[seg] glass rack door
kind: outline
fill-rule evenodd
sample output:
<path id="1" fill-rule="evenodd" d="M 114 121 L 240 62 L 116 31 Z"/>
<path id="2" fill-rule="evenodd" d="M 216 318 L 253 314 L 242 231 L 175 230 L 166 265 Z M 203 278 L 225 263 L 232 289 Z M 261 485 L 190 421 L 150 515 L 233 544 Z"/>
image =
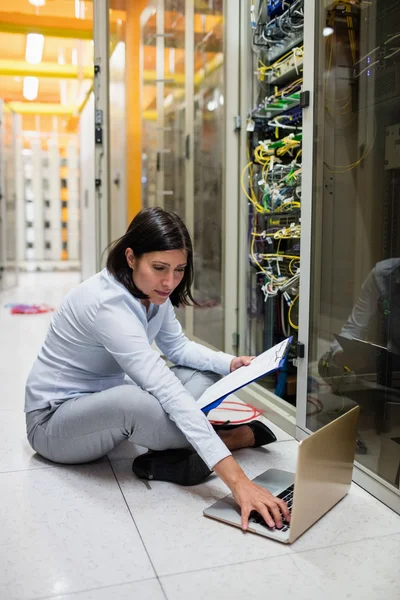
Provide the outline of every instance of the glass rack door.
<path id="1" fill-rule="evenodd" d="M 195 257 L 195 298 L 198 303 L 194 311 L 194 333 L 196 337 L 218 349 L 223 349 L 224 345 L 223 253 L 224 231 L 223 173 L 225 124 L 224 99 L 224 4 L 222 0 L 210 4 L 195 0 L 194 22 L 194 157 L 194 235 Z"/>
<path id="2" fill-rule="evenodd" d="M 186 99 L 185 86 L 185 4 L 174 0 L 164 0 L 164 7 L 164 107 L 164 207 L 179 214 L 185 220 L 185 103 Z"/>
<path id="3" fill-rule="evenodd" d="M 126 12 L 121 12 L 114 18 L 114 10 L 110 8 L 109 26 L 110 48 L 109 71 L 109 84 L 110 88 L 109 99 L 110 145 L 110 231 L 112 241 L 125 233 L 127 225 L 126 176 L 126 137 L 120 133 L 125 129 L 127 120 L 126 115 L 126 34 L 121 17 L 126 18 Z"/>
<path id="4" fill-rule="evenodd" d="M 141 31 L 141 114 L 142 166 L 141 172 L 142 192 L 142 204 L 144 208 L 158 205 L 157 191 L 158 131 L 157 94 L 157 14 L 160 2 L 156 2 L 151 2 L 142 14 Z"/>
<path id="5" fill-rule="evenodd" d="M 15 114 L 10 110 L 6 104 L 0 103 L 0 110 L 1 121 L 0 130 L 0 289 L 7 289 L 15 286 L 17 282 L 18 267 L 17 262 L 17 216 L 16 193 L 15 148 Z"/>
<path id="6" fill-rule="evenodd" d="M 236 329 L 235 320 L 237 316 L 236 289 L 231 292 L 230 309 L 226 310 L 225 265 L 226 255 L 233 257 L 235 250 L 236 220 L 234 194 L 230 194 L 231 211 L 230 234 L 226 235 L 227 221 L 225 203 L 226 112 L 224 63 L 225 43 L 224 35 L 226 3 L 222 1 L 185 3 L 181 0 L 151 0 L 141 18 L 142 36 L 142 190 L 143 206 L 160 206 L 178 213 L 184 220 L 193 237 L 195 257 L 194 295 L 197 306 L 177 309 L 177 313 L 188 335 L 216 348 L 232 350 L 232 343 L 227 344 L 223 334 Z M 236 137 L 229 148 L 234 156 L 238 141 Z M 235 24 L 238 31 L 238 9 L 235 1 Z M 231 170 L 235 173 L 235 156 L 230 159 Z M 234 71 L 236 85 L 232 95 L 238 94 L 237 75 Z M 226 244 L 235 249 L 229 254 L 226 250 Z"/>
<path id="7" fill-rule="evenodd" d="M 167 210 L 175 212 L 185 221 L 185 178 L 186 156 L 185 111 L 186 92 L 185 87 L 185 41 L 186 37 L 185 4 L 174 0 L 154 0 L 144 12 L 142 16 L 142 195 L 143 207 L 152 206 L 161 206 Z M 185 326 L 185 309 L 181 307 L 176 310 L 179 320 Z"/>
<path id="8" fill-rule="evenodd" d="M 400 5 L 397 0 L 378 0 L 368 2 L 344 1 L 316 3 L 315 40 L 315 71 L 314 188 L 312 200 L 310 302 L 306 404 L 299 426 L 313 432 L 358 404 L 361 410 L 356 447 L 356 462 L 360 471 L 368 476 L 382 490 L 375 495 L 391 496 L 390 504 L 399 511 L 400 437 L 400 231 L 400 47 Z"/>

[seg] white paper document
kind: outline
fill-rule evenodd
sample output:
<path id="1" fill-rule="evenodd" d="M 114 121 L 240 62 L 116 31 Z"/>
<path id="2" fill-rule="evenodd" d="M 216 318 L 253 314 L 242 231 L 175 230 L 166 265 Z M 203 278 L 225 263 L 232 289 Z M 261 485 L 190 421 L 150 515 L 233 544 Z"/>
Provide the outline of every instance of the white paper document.
<path id="1" fill-rule="evenodd" d="M 223 378 L 206 390 L 200 398 L 197 403 L 202 410 L 209 407 L 213 408 L 226 397 L 241 388 L 269 373 L 281 367 L 292 338 L 288 338 L 255 358 L 249 366 L 244 366 L 231 373 Z"/>

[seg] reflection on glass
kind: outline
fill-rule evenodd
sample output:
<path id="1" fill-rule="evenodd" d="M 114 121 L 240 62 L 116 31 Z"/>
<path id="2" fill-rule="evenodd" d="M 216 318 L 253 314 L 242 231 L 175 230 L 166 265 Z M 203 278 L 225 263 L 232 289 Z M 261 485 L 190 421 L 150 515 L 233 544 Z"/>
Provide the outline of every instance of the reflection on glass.
<path id="1" fill-rule="evenodd" d="M 185 103 L 186 99 L 185 94 L 185 8 L 184 3 L 178 3 L 174 0 L 165 0 L 164 7 L 164 28 L 166 33 L 164 47 L 164 101 L 163 162 L 163 204 L 165 209 L 175 212 L 185 221 Z M 185 308 L 176 309 L 177 316 L 183 327 L 185 326 Z"/>
<path id="2" fill-rule="evenodd" d="M 113 18 L 113 10 L 110 10 L 110 43 L 112 50 L 109 63 L 109 101 L 110 143 L 110 178 L 111 182 L 110 199 L 110 219 L 111 239 L 116 239 L 126 232 L 126 202 L 125 198 L 126 180 L 126 173 L 123 167 L 126 155 L 126 138 L 120 134 L 126 128 L 126 112 L 125 99 L 126 95 L 125 84 L 126 71 L 125 54 L 126 41 L 122 18 L 117 19 Z M 120 10 L 118 15 L 126 20 L 126 14 Z"/>
<path id="3" fill-rule="evenodd" d="M 164 52 L 164 101 L 163 170 L 164 174 L 163 183 L 163 204 L 165 209 L 176 212 L 185 221 L 185 166 L 186 160 L 185 149 L 185 11 L 184 3 L 178 3 L 174 0 L 165 0 L 164 9 L 164 26 L 166 34 Z M 185 308 L 176 309 L 177 316 L 183 327 L 185 326 Z"/>
<path id="4" fill-rule="evenodd" d="M 185 3 L 178 3 L 174 0 L 164 0 L 163 31 L 157 31 L 157 11 L 152 12 L 143 28 L 142 67 L 143 76 L 142 85 L 142 196 L 143 206 L 161 206 L 168 210 L 176 212 L 185 219 L 185 42 Z M 180 321 L 184 325 L 185 310 L 181 308 L 176 311 Z M 159 74 L 156 81 L 154 77 L 155 73 Z"/>
<path id="5" fill-rule="evenodd" d="M 0 289 L 6 289 L 15 286 L 17 282 L 17 247 L 16 196 L 15 183 L 16 179 L 15 166 L 14 135 L 14 114 L 4 105 L 0 131 L 2 138 L 2 142 L 0 145 L 0 169 L 2 172 L 2 186 L 0 202 Z"/>
<path id="6" fill-rule="evenodd" d="M 142 124 L 141 133 L 142 157 L 142 204 L 144 208 L 157 205 L 157 95 L 156 82 L 154 78 L 157 69 L 156 58 L 157 57 L 156 50 L 156 23 L 157 15 L 155 9 L 154 12 L 143 26 L 142 33 L 142 87 L 141 91 L 142 105 L 142 111 L 141 120 Z"/>
<path id="7" fill-rule="evenodd" d="M 379 0 L 373 3 L 349 2 L 333 3 L 320 11 L 317 32 L 320 47 L 317 56 L 319 63 L 316 76 L 317 102 L 316 160 L 317 172 L 313 209 L 312 303 L 310 336 L 307 426 L 314 431 L 359 403 L 361 410 L 355 459 L 396 488 L 399 488 L 400 460 L 400 237 L 398 229 L 400 222 L 400 152 L 400 52 L 398 41 L 400 26 L 400 4 L 392 0 Z"/>
<path id="8" fill-rule="evenodd" d="M 165 125 L 164 136 L 164 208 L 176 212 L 185 220 L 185 91 L 185 8 L 184 3 L 178 3 L 174 0 L 165 0 L 164 24 L 166 33 L 164 55 L 164 75 L 166 82 L 164 88 L 164 119 Z"/>
<path id="9" fill-rule="evenodd" d="M 223 29 L 223 3 L 218 1 L 218 7 L 205 13 L 206 2 L 195 1 L 195 46 L 194 59 L 195 65 L 194 136 L 194 217 L 195 277 L 195 299 L 199 304 L 194 313 L 194 332 L 196 336 L 215 347 L 223 350 L 224 336 L 224 316 L 223 311 L 222 272 L 223 157 L 224 121 Z"/>

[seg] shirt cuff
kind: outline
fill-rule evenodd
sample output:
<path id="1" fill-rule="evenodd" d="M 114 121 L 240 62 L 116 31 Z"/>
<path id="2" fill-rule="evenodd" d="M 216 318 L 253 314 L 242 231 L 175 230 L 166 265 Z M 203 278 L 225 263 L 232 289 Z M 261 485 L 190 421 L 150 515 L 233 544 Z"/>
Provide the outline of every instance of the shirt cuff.
<path id="1" fill-rule="evenodd" d="M 230 372 L 230 367 L 231 363 L 235 356 L 227 354 L 223 352 L 216 352 L 215 357 L 213 361 L 213 369 L 215 373 L 222 375 L 228 375 Z"/>
<path id="2" fill-rule="evenodd" d="M 210 444 L 202 444 L 201 453 L 198 451 L 204 461 L 211 470 L 213 469 L 215 465 L 225 458 L 232 455 L 231 453 L 220 437 L 216 434 L 212 439 Z"/>

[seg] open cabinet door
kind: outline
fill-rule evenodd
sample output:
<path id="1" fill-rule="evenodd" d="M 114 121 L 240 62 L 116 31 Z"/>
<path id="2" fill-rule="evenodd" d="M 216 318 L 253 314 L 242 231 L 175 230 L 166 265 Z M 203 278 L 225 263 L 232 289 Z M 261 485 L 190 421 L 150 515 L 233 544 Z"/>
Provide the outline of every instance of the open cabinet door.
<path id="1" fill-rule="evenodd" d="M 304 345 L 304 358 L 299 359 L 299 384 L 297 402 L 297 436 L 301 437 L 322 427 L 358 404 L 360 408 L 354 480 L 395 510 L 400 513 L 400 242 L 399 227 L 400 161 L 398 149 L 400 142 L 400 57 L 398 45 L 400 18 L 400 4 L 390 0 L 373 3 L 317 3 L 305 0 L 306 20 L 304 86 L 310 93 L 311 106 L 305 110 L 303 149 L 307 179 L 302 191 L 302 247 L 300 328 L 299 339 Z"/>
<path id="2" fill-rule="evenodd" d="M 94 145 L 94 95 L 92 94 L 81 114 L 80 121 L 80 202 L 81 226 L 81 276 L 83 281 L 96 273 L 96 242 L 95 225 L 96 221 L 95 198 L 95 168 Z"/>
<path id="3" fill-rule="evenodd" d="M 109 0 L 94 0 L 94 123 L 95 189 L 95 224 L 96 246 L 96 270 L 100 270 L 104 266 L 106 258 L 106 250 L 111 240 L 110 197 L 110 129 L 109 106 L 109 65 L 110 49 Z"/>
<path id="4" fill-rule="evenodd" d="M 18 277 L 17 244 L 17 214 L 16 193 L 15 132 L 15 115 L 2 100 L 0 103 L 0 290 L 8 289 L 17 285 Z"/>

